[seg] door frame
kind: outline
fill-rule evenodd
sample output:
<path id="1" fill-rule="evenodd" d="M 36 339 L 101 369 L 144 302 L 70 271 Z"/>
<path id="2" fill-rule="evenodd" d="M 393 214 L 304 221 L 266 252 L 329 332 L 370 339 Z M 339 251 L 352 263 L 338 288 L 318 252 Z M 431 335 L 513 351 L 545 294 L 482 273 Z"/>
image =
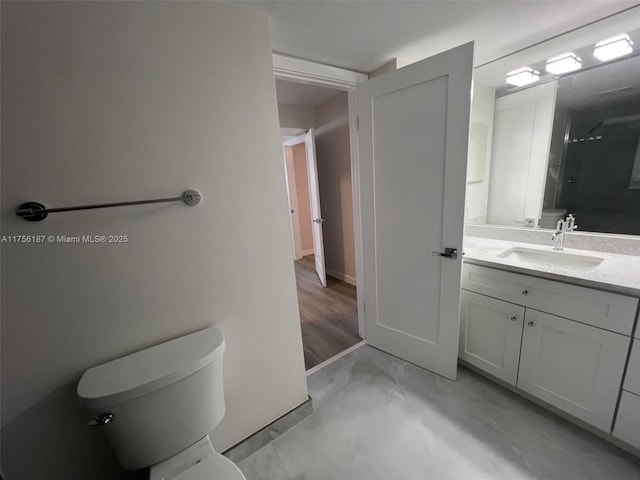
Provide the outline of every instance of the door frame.
<path id="1" fill-rule="evenodd" d="M 366 336 L 364 321 L 364 294 L 361 219 L 359 179 L 359 162 L 357 136 L 357 124 L 355 94 L 355 89 L 358 84 L 368 79 L 368 75 L 353 71 L 305 60 L 290 57 L 280 54 L 273 53 L 272 58 L 275 78 L 331 88 L 347 92 L 348 98 L 349 133 L 350 139 L 351 181 L 353 202 L 354 230 L 354 241 L 356 264 L 356 276 L 358 327 L 359 336 L 365 340 Z"/>

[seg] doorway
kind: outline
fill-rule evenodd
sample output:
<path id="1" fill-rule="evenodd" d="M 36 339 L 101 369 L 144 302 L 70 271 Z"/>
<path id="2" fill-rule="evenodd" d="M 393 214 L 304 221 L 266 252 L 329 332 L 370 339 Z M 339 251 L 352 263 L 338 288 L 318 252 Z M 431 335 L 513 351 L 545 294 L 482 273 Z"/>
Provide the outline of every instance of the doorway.
<path id="1" fill-rule="evenodd" d="M 305 363 L 305 368 L 309 370 L 328 361 L 361 341 L 358 325 L 358 313 L 352 179 L 351 174 L 351 142 L 349 124 L 349 109 L 347 92 L 330 88 L 276 79 L 283 151 L 283 161 L 289 199 L 291 235 L 293 247 L 292 258 L 295 266 Z"/>

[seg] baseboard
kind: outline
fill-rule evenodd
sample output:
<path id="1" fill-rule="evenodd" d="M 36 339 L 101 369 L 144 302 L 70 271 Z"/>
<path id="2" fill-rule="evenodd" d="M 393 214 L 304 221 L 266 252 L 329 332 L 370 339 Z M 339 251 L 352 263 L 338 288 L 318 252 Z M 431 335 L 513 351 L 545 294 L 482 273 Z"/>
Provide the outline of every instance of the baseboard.
<path id="1" fill-rule="evenodd" d="M 366 340 L 361 340 L 361 341 L 351 346 L 334 356 L 317 365 L 306 371 L 306 375 L 307 377 L 315 373 L 325 367 L 331 364 L 350 353 L 356 350 L 362 346 L 366 344 Z"/>
<path id="2" fill-rule="evenodd" d="M 356 286 L 356 279 L 353 277 L 344 273 L 328 268 L 324 269 L 326 270 L 327 275 L 331 276 L 354 286 Z"/>
<path id="3" fill-rule="evenodd" d="M 302 257 L 314 254 L 314 250 L 312 247 L 311 249 L 303 250 L 302 249 L 301 255 L 302 253 Z"/>
<path id="4" fill-rule="evenodd" d="M 242 460 L 268 444 L 273 440 L 309 416 L 313 413 L 313 408 L 311 398 L 307 396 L 307 400 L 278 418 L 255 433 L 223 452 L 224 455 L 236 464 Z"/>

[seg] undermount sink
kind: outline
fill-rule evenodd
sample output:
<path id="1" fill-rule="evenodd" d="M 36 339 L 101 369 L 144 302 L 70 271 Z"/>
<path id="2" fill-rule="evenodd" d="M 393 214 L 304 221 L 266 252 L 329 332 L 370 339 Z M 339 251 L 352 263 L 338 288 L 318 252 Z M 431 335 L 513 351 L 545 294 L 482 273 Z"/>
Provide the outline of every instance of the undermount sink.
<path id="1" fill-rule="evenodd" d="M 509 249 L 497 256 L 501 258 L 517 260 L 528 263 L 544 266 L 553 266 L 586 271 L 593 270 L 599 266 L 604 259 L 600 257 L 574 254 L 562 251 L 546 250 L 542 250 L 520 247 L 515 247 Z"/>

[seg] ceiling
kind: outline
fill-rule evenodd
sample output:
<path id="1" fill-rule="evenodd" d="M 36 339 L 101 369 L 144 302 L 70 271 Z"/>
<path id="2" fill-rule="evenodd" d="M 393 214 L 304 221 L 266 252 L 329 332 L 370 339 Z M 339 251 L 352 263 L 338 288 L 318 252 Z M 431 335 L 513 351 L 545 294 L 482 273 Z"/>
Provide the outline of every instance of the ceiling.
<path id="1" fill-rule="evenodd" d="M 398 58 L 406 63 L 421 59 L 472 40 L 476 42 L 475 65 L 480 65 L 541 41 L 637 4 L 637 1 L 602 0 L 570 1 L 565 0 L 547 1 L 543 0 L 471 1 L 446 0 L 436 1 L 321 1 L 317 0 L 281 1 L 262 0 L 250 2 L 241 1 L 242 5 L 259 9 L 269 14 L 272 48 L 275 52 L 367 73 L 379 67 L 393 58 Z"/>
<path id="2" fill-rule="evenodd" d="M 315 107 L 337 95 L 341 91 L 328 88 L 312 85 L 292 82 L 279 79 L 276 79 L 276 88 L 278 103 L 301 106 Z"/>

